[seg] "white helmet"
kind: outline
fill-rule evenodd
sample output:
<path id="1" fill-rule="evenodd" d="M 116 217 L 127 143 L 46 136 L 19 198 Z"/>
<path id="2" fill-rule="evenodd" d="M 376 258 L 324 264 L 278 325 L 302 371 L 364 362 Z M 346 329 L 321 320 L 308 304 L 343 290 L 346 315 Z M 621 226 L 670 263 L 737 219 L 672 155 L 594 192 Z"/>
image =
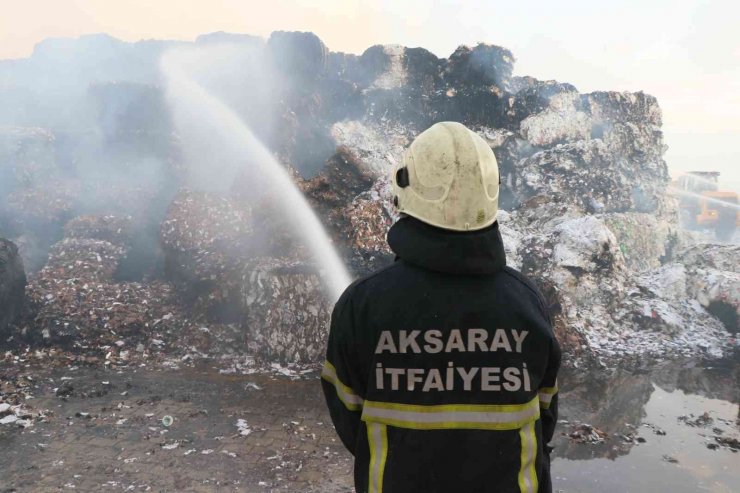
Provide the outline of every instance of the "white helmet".
<path id="1" fill-rule="evenodd" d="M 416 137 L 405 153 L 402 165 L 397 166 L 393 174 L 394 202 L 400 212 L 414 217 L 428 224 L 448 230 L 465 231 L 482 229 L 491 225 L 496 219 L 498 210 L 499 176 L 497 161 L 489 145 L 474 132 L 458 122 L 439 122 Z"/>

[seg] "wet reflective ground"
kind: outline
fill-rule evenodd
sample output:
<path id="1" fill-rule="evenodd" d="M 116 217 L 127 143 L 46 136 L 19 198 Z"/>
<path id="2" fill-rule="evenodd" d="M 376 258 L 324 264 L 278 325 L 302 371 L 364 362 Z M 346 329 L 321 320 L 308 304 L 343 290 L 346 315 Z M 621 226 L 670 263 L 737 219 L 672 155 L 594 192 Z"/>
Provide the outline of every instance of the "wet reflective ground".
<path id="1" fill-rule="evenodd" d="M 301 380 L 265 375 L 224 375 L 210 367 L 163 371 L 130 368 L 116 371 L 94 368 L 33 369 L 0 365 L 0 375 L 18 372 L 33 376 L 32 405 L 54 411 L 48 420 L 25 430 L 0 426 L 0 491 L 218 491 L 343 493 L 351 490 L 351 457 L 337 441 L 325 410 L 316 374 Z M 676 363 L 640 372 L 563 372 L 561 376 L 561 422 L 557 428 L 552 471 L 556 492 L 740 492 L 740 454 L 716 440 L 738 439 L 738 364 L 731 362 L 714 368 Z M 595 443 L 568 436 L 585 422 L 606 438 Z M 65 382 L 74 390 L 62 399 L 53 391 Z M 171 414 L 175 423 L 164 428 L 160 418 Z M 250 431 L 242 435 L 241 419 Z"/>
<path id="2" fill-rule="evenodd" d="M 671 364 L 638 373 L 619 372 L 609 375 L 590 373 L 565 372 L 562 376 L 560 424 L 557 433 L 552 471 L 555 488 L 565 492 L 712 492 L 740 492 L 740 452 L 730 447 L 740 436 L 738 429 L 738 362 L 727 362 L 712 369 L 690 364 Z M 605 433 L 607 437 L 601 442 L 592 443 L 581 438 L 573 439 L 568 435 L 584 422 Z"/>

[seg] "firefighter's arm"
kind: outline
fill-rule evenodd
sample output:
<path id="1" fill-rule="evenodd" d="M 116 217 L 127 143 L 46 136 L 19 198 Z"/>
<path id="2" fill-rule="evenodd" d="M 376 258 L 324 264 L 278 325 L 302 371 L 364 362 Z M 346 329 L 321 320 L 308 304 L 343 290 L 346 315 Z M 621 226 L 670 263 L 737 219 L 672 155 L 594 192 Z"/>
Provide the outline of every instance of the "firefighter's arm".
<path id="1" fill-rule="evenodd" d="M 326 359 L 321 376 L 323 390 L 332 421 L 339 436 L 346 448 L 354 455 L 357 435 L 359 429 L 361 425 L 361 415 L 364 400 L 360 392 L 353 385 L 353 369 L 352 364 L 357 362 L 357 358 L 351 354 L 351 348 L 355 346 L 352 336 L 352 319 L 345 294 L 338 302 L 332 313 Z"/>
<path id="2" fill-rule="evenodd" d="M 561 351 L 557 340 L 553 337 L 551 340 L 548 362 L 544 378 L 539 389 L 540 410 L 544 443 L 547 444 L 552 440 L 558 416 L 558 388 L 557 375 L 560 367 L 561 359 Z"/>

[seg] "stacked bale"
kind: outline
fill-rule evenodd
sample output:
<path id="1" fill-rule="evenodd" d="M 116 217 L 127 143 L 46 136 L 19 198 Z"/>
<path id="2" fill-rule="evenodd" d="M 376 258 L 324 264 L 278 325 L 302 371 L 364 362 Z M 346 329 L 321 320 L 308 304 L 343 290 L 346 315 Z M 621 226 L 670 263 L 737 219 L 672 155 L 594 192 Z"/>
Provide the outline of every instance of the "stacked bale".
<path id="1" fill-rule="evenodd" d="M 172 201 L 161 227 L 161 241 L 165 255 L 165 271 L 194 310 L 195 314 L 217 321 L 238 321 L 240 317 L 239 296 L 241 266 L 249 256 L 253 239 L 252 234 L 251 208 L 246 204 L 210 193 L 182 190 Z"/>
<path id="2" fill-rule="evenodd" d="M 247 345 L 254 354 L 263 360 L 289 363 L 315 363 L 320 361 L 324 355 L 330 311 L 320 277 L 314 267 L 303 262 L 284 259 L 262 258 L 252 261 L 244 267 L 241 297 L 245 312 L 245 322 Z"/>

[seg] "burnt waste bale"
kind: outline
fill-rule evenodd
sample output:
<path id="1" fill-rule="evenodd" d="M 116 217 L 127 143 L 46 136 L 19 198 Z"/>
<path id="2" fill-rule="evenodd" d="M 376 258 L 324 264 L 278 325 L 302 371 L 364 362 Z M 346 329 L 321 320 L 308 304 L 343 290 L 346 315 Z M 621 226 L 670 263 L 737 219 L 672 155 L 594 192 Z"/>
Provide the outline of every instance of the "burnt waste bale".
<path id="1" fill-rule="evenodd" d="M 0 345 L 2 345 L 11 332 L 11 329 L 19 323 L 23 314 L 25 298 L 25 289 L 27 281 L 22 260 L 14 243 L 4 238 L 0 238 Z"/>
<path id="2" fill-rule="evenodd" d="M 602 221 L 592 216 L 579 217 L 571 212 L 561 203 L 547 202 L 534 205 L 521 213 L 541 214 L 545 208 L 550 209 L 550 214 L 558 215 L 562 218 L 554 224 L 548 224 L 545 220 L 535 219 L 531 226 L 538 232 L 525 237 L 519 250 L 522 257 L 521 271 L 537 282 L 548 302 L 559 341 L 567 353 L 578 355 L 587 346 L 586 333 L 607 333 L 613 329 L 610 316 L 624 296 L 623 285 L 628 274 L 615 237 Z M 509 222 L 510 227 L 517 227 Z"/>
<path id="3" fill-rule="evenodd" d="M 509 105 L 509 93 L 507 89 L 510 83 L 514 60 L 513 54 L 506 48 L 481 43 L 474 47 L 460 46 L 448 59 L 444 69 L 444 92 L 439 96 L 440 116 L 442 120 L 461 121 L 470 126 L 479 125 L 494 127 L 502 126 L 506 110 Z"/>
<path id="4" fill-rule="evenodd" d="M 422 130 L 441 117 L 438 106 L 438 98 L 444 87 L 443 77 L 445 60 L 440 59 L 430 52 L 422 48 L 408 48 L 396 45 L 376 45 L 366 50 L 359 59 L 359 66 L 357 70 L 363 89 L 364 103 L 368 117 L 382 124 L 386 122 L 398 122 L 416 129 Z"/>
<path id="5" fill-rule="evenodd" d="M 502 89 L 507 89 L 510 84 L 515 58 L 511 51 L 501 46 L 480 43 L 474 47 L 461 46 L 449 57 L 449 61 L 445 71 L 445 79 L 448 84 L 463 86 L 482 86 L 482 88 L 489 88 L 493 85 Z"/>
<path id="6" fill-rule="evenodd" d="M 45 181 L 50 177 L 58 174 L 55 157 L 55 137 L 53 133 L 46 129 L 34 127 L 0 126 L 0 194 L 4 195 L 16 189 L 31 187 Z"/>
<path id="7" fill-rule="evenodd" d="M 573 201 L 593 204 L 591 212 L 644 212 L 662 215 L 668 213 L 665 192 L 668 181 L 667 166 L 662 156 L 665 151 L 661 129 L 661 111 L 654 97 L 640 93 L 601 92 L 581 95 L 572 86 L 554 83 L 543 85 L 537 84 L 520 89 L 516 96 L 514 107 L 524 102 L 532 105 L 532 113 L 520 121 L 518 133 L 531 145 L 526 154 L 520 156 L 514 167 L 517 177 L 510 184 L 520 203 L 542 193 L 559 194 Z M 536 97 L 528 93 L 542 90 L 542 95 Z"/>
<path id="8" fill-rule="evenodd" d="M 397 217 L 397 213 L 392 203 L 390 184 L 388 180 L 381 179 L 376 182 L 371 189 L 358 195 L 345 210 L 344 214 L 349 225 L 347 233 L 352 254 L 350 261 L 351 267 L 358 277 L 364 276 L 393 262 L 394 256 L 386 240 L 387 233 Z"/>
<path id="9" fill-rule="evenodd" d="M 345 146 L 340 146 L 329 159 L 321 173 L 312 179 L 299 181 L 298 185 L 311 202 L 318 215 L 323 218 L 324 225 L 329 227 L 336 239 L 346 238 L 349 226 L 344 212 L 356 196 L 368 189 L 374 182 L 373 176 L 368 167 L 352 150 Z"/>
<path id="10" fill-rule="evenodd" d="M 72 237 L 66 238 L 51 247 L 47 264 L 37 273 L 30 276 L 27 291 L 28 312 L 19 332 L 27 343 L 73 349 L 87 354 L 95 361 L 100 361 L 105 354 L 106 363 L 125 364 L 133 353 L 132 349 L 139 347 L 136 352 L 141 355 L 146 351 L 142 343 L 150 336 L 160 339 L 167 339 L 167 333 L 172 330 L 182 337 L 182 329 L 190 325 L 173 287 L 167 283 L 157 281 L 141 282 L 116 282 L 116 274 L 129 249 L 119 231 L 128 221 L 122 218 L 84 216 L 71 221 L 65 229 Z M 118 243 L 96 238 L 106 237 Z"/>
<path id="11" fill-rule="evenodd" d="M 47 246 L 57 241 L 63 237 L 62 227 L 66 222 L 74 217 L 80 190 L 79 183 L 69 180 L 60 179 L 30 187 L 17 189 L 6 196 L 3 206 L 5 210 L 6 217 L 10 219 L 11 224 L 6 226 L 9 231 L 19 235 L 26 234 L 31 235 L 40 243 Z M 37 263 L 39 259 L 33 258 L 33 264 Z"/>
<path id="12" fill-rule="evenodd" d="M 677 222 L 663 220 L 653 214 L 636 212 L 605 214 L 604 219 L 608 227 L 615 235 L 628 267 L 636 272 L 642 272 L 652 269 L 656 269 L 668 261 L 675 252 L 687 246 L 689 240 L 688 235 L 681 231 Z"/>
<path id="13" fill-rule="evenodd" d="M 32 277 L 28 287 L 28 300 L 33 317 L 25 328 L 24 335 L 29 341 L 53 344 L 68 345 L 82 340 L 87 329 L 98 326 L 98 320 L 106 318 L 105 306 L 100 306 L 98 311 L 91 309 L 105 287 L 113 282 L 114 274 L 120 262 L 126 256 L 126 248 L 111 243 L 107 241 L 84 238 L 66 238 L 50 247 L 48 263 L 36 274 Z"/>
<path id="14" fill-rule="evenodd" d="M 547 106 L 540 111 L 525 118 L 519 125 L 521 135 L 534 146 L 540 148 L 550 148 L 559 144 L 591 139 L 592 122 L 589 114 L 584 111 L 580 102 L 580 95 L 573 87 L 573 90 L 560 92 L 550 97 Z"/>
<path id="15" fill-rule="evenodd" d="M 275 111 L 277 115 L 274 128 L 268 142 L 280 155 L 285 157 L 304 178 L 314 177 L 321 169 L 335 147 L 329 134 L 329 122 L 344 116 L 337 113 L 334 103 L 349 110 L 358 94 L 354 86 L 331 76 L 329 69 L 329 49 L 313 32 L 273 32 L 266 44 L 271 66 L 275 73 L 274 92 Z"/>
<path id="16" fill-rule="evenodd" d="M 552 80 L 542 81 L 530 76 L 523 77 L 512 77 L 509 86 L 512 95 L 507 102 L 506 116 L 507 126 L 517 128 L 522 121 L 528 117 L 546 110 L 550 105 L 551 98 L 563 93 L 577 93 L 577 89 L 573 85 Z"/>
<path id="17" fill-rule="evenodd" d="M 328 67 L 329 50 L 319 37 L 309 32 L 297 32 L 277 31 L 272 33 L 267 43 L 267 48 L 271 55 L 275 65 L 280 71 L 290 75 L 294 81 L 299 78 L 314 79 L 324 74 Z"/>
<path id="18" fill-rule="evenodd" d="M 392 253 L 384 240 L 393 218 L 392 205 L 389 200 L 381 201 L 380 196 L 390 196 L 390 186 L 387 180 L 375 180 L 372 166 L 366 160 L 358 157 L 362 151 L 340 144 L 322 172 L 311 180 L 299 180 L 298 185 L 307 197 L 328 231 L 344 258 L 348 259 L 352 271 L 358 275 L 364 275 L 377 268 L 388 264 L 392 259 Z"/>
<path id="19" fill-rule="evenodd" d="M 120 262 L 125 256 L 127 251 L 125 247 L 107 241 L 87 238 L 66 238 L 52 246 L 49 255 L 49 260 L 41 272 L 52 272 L 62 278 L 74 279 L 83 281 L 88 280 L 100 282 L 109 282 L 113 280 L 114 274 Z"/>
<path id="20" fill-rule="evenodd" d="M 662 157 L 667 148 L 663 142 L 662 123 L 662 112 L 655 97 L 641 92 L 595 92 L 581 96 L 584 106 L 590 115 L 592 123 L 592 139 L 600 138 L 615 157 L 614 162 L 615 166 L 625 179 L 626 187 L 631 195 L 630 208 L 638 212 L 665 214 L 666 200 L 665 188 L 669 179 L 667 166 Z"/>
<path id="21" fill-rule="evenodd" d="M 251 254 L 253 242 L 251 208 L 248 204 L 212 193 L 182 190 L 174 198 L 161 225 L 160 237 L 165 259 L 165 274 L 173 283 L 192 309 L 193 313 L 214 321 L 237 321 L 240 316 L 239 298 L 240 268 Z"/>
<path id="22" fill-rule="evenodd" d="M 518 164 L 521 160 L 533 154 L 538 150 L 519 134 L 502 128 L 496 129 L 484 127 L 476 129 L 478 134 L 489 144 L 493 151 L 498 163 L 501 182 L 499 201 L 499 208 L 509 210 L 521 206 L 526 198 L 515 185 L 517 179 L 519 175 Z"/>
<path id="23" fill-rule="evenodd" d="M 100 82 L 91 84 L 88 91 L 91 104 L 95 109 L 98 127 L 106 149 L 111 156 L 143 156 L 150 155 L 162 160 L 166 159 L 170 154 L 172 127 L 163 90 L 157 86 L 131 82 Z"/>
<path id="24" fill-rule="evenodd" d="M 241 298 L 245 313 L 244 323 L 246 343 L 252 353 L 260 360 L 273 363 L 317 363 L 323 359 L 326 344 L 331 307 L 327 300 L 319 274 L 314 266 L 303 261 L 286 259 L 262 258 L 253 260 L 243 268 Z"/>
<path id="25" fill-rule="evenodd" d="M 18 247 L 26 268 L 31 272 L 40 269 L 45 261 L 46 249 L 61 238 L 61 226 L 72 216 L 79 187 L 64 177 L 56 162 L 57 142 L 55 134 L 47 129 L 36 127 L 0 126 L 0 235 L 12 239 Z"/>

